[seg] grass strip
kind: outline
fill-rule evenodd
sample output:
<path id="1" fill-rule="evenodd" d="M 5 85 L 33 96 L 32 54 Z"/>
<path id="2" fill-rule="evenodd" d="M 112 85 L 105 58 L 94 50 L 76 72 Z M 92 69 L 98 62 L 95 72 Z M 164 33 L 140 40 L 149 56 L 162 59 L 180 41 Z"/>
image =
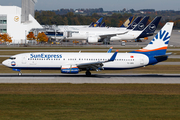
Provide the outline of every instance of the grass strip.
<path id="1" fill-rule="evenodd" d="M 31 94 L 38 94 L 36 95 L 42 94 L 46 94 L 44 95 L 51 94 L 49 95 L 56 94 L 66 94 L 64 95 L 70 94 L 85 95 L 90 94 L 99 95 L 103 94 L 108 95 L 115 95 L 138 94 L 145 95 L 143 94 L 150 95 L 180 95 L 180 84 L 59 84 L 61 83 L 57 84 L 54 83 L 50 84 L 0 84 L 0 94 L 10 94 L 14 95 L 14 94 L 18 95 Z"/>
<path id="2" fill-rule="evenodd" d="M 75 120 L 98 120 L 102 119 L 109 120 L 125 119 L 132 120 L 141 119 L 152 120 L 156 119 L 171 120 L 180 120 L 180 85 L 170 84 L 172 85 L 164 84 L 77 84 L 13 84 L 0 84 L 0 119 L 3 120 L 11 119 L 16 120 L 22 119 L 24 120 L 41 119 L 46 120 L 50 119 Z"/>

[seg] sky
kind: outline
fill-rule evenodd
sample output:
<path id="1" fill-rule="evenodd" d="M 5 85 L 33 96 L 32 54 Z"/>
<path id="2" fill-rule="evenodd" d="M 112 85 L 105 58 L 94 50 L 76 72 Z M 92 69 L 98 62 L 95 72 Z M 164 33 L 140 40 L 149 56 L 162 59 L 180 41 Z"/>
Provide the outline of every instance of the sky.
<path id="1" fill-rule="evenodd" d="M 146 9 L 165 10 L 180 10 L 180 0 L 37 0 L 35 7 L 36 10 L 55 10 L 64 8 L 67 9 L 73 8 L 71 9 L 85 8 L 83 9 L 90 8 L 102 8 L 106 11 L 119 10 L 125 9 L 123 8 L 130 9 L 138 10 L 142 9 Z M 5 6 L 12 6 L 12 5 L 21 7 L 21 0 L 1 0 L 0 3 L 0 5 Z"/>

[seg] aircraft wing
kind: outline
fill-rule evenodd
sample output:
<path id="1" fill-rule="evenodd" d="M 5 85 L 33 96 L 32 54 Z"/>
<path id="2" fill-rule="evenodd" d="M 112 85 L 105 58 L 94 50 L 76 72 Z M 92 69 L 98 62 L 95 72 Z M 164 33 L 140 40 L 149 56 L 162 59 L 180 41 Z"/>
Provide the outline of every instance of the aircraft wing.
<path id="1" fill-rule="evenodd" d="M 104 38 L 111 37 L 119 35 L 122 35 L 128 33 L 128 31 L 125 31 L 127 32 L 113 34 L 109 34 L 99 35 L 99 37 Z"/>
<path id="2" fill-rule="evenodd" d="M 85 63 L 77 64 L 77 67 L 81 69 L 86 68 L 99 71 L 99 69 L 103 70 L 103 66 L 102 68 L 103 64 L 103 63 L 110 62 L 114 61 L 117 55 L 118 51 L 117 49 L 116 51 L 112 56 L 111 58 L 106 61 L 99 61 L 95 62 Z"/>
<path id="3" fill-rule="evenodd" d="M 92 70 L 97 70 L 102 69 L 100 70 L 104 69 L 102 67 L 104 62 L 93 62 L 91 63 L 87 63 L 79 64 L 76 66 L 80 69 L 84 69 L 82 68 L 86 69 L 84 68 Z"/>

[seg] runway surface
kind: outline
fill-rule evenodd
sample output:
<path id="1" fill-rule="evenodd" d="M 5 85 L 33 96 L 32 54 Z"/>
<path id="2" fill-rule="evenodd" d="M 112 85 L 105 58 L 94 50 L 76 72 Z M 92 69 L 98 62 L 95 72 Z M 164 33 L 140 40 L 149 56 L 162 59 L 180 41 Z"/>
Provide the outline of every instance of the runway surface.
<path id="1" fill-rule="evenodd" d="M 83 74 L 72 75 L 60 74 L 24 74 L 21 76 L 19 76 L 15 74 L 10 73 L 8 74 L 0 74 L 0 83 L 70 83 L 75 84 L 94 83 L 98 83 L 115 84 L 119 83 L 120 84 L 130 83 L 145 84 L 180 84 L 180 74 L 125 74 L 127 75 L 119 74 L 94 74 L 90 77 L 87 77 Z"/>

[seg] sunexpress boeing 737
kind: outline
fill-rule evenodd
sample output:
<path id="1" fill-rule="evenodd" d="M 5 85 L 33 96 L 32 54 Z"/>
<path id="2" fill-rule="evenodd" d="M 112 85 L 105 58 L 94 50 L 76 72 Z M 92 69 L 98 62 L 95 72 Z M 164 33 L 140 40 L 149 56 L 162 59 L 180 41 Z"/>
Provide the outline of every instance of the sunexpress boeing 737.
<path id="1" fill-rule="evenodd" d="M 60 70 L 62 74 L 63 73 L 72 74 L 76 74 L 80 72 L 81 71 L 86 71 L 86 75 L 89 76 L 91 75 L 90 71 L 97 70 L 95 71 L 104 70 L 116 70 L 129 69 L 141 67 L 150 65 L 154 65 L 162 61 L 167 60 L 169 54 L 166 53 L 166 52 L 170 38 L 173 26 L 173 22 L 169 22 L 165 24 L 165 25 L 158 33 L 150 43 L 145 47 L 141 49 L 127 53 L 117 53 L 117 51 L 114 53 L 68 53 L 50 52 L 28 53 L 26 53 L 15 55 L 4 61 L 3 62 L 2 64 L 16 71 L 19 71 L 19 75 L 21 75 L 21 70 L 45 70 L 43 69 L 50 70 L 55 70 L 53 69 Z"/>

